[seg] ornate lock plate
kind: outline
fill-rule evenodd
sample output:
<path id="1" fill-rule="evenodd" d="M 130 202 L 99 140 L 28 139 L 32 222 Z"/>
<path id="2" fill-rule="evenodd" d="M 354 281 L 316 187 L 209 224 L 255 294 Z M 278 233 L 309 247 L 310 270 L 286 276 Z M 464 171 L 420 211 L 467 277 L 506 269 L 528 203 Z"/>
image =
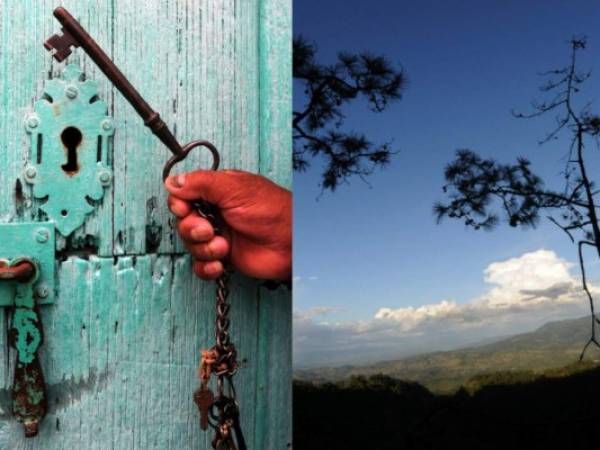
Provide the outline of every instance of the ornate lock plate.
<path id="1" fill-rule="evenodd" d="M 112 118 L 108 116 L 106 103 L 99 99 L 97 83 L 91 80 L 85 80 L 81 69 L 75 65 L 67 65 L 60 79 L 48 80 L 45 85 L 43 98 L 35 102 L 34 111 L 25 118 L 25 130 L 32 136 L 28 161 L 23 174 L 26 182 L 33 185 L 33 196 L 42 202 L 40 208 L 56 226 L 61 235 L 66 237 L 81 226 L 103 196 L 105 189 L 112 183 L 112 174 L 108 162 L 109 139 L 114 133 L 114 124 Z"/>

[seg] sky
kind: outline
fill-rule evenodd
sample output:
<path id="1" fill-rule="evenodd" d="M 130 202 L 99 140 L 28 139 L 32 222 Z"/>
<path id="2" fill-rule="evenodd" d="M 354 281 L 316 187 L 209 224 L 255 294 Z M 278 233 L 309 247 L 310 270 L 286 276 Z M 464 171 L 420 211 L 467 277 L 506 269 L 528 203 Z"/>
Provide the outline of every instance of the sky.
<path id="1" fill-rule="evenodd" d="M 563 232 L 545 220 L 534 230 L 513 229 L 503 224 L 491 232 L 469 230 L 461 223 L 447 220 L 438 225 L 432 212 L 433 202 L 442 199 L 443 170 L 458 148 L 468 148 L 508 164 L 520 155 L 528 156 L 536 173 L 556 182 L 563 167 L 567 135 L 542 147 L 537 143 L 553 126 L 554 116 L 532 120 L 517 120 L 509 113 L 513 109 L 527 111 L 532 99 L 539 98 L 540 72 L 567 64 L 571 36 L 587 35 L 588 45 L 580 60 L 580 68 L 593 71 L 580 100 L 595 102 L 600 94 L 600 10 L 595 2 L 568 1 L 360 1 L 294 0 L 294 32 L 317 44 L 317 61 L 331 64 L 340 50 L 383 54 L 406 72 L 409 82 L 402 99 L 380 114 L 374 114 L 360 102 L 344 111 L 347 117 L 343 129 L 364 132 L 374 142 L 392 141 L 397 153 L 391 165 L 369 177 L 369 186 L 356 178 L 333 193 L 320 194 L 320 167 L 318 159 L 309 171 L 296 174 L 294 181 L 295 208 L 294 359 L 296 367 L 366 362 L 467 345 L 483 339 L 531 330 L 549 320 L 585 315 L 587 308 L 580 292 L 576 250 Z M 591 277 L 600 279 L 600 265 L 589 255 Z M 295 107 L 299 108 L 305 100 L 296 88 Z M 600 168 L 600 158 L 589 163 Z"/>

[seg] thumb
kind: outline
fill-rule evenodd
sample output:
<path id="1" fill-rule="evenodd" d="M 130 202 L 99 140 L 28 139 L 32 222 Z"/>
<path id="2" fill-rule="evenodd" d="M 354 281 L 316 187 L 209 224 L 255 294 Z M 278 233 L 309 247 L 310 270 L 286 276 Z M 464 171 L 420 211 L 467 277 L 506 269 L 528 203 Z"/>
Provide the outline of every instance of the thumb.
<path id="1" fill-rule="evenodd" d="M 240 186 L 239 180 L 236 175 L 236 171 L 221 171 L 199 170 L 194 172 L 184 173 L 170 177 L 166 180 L 165 187 L 171 194 L 181 199 L 190 201 L 202 199 L 219 207 L 223 207 L 228 200 L 236 191 Z"/>

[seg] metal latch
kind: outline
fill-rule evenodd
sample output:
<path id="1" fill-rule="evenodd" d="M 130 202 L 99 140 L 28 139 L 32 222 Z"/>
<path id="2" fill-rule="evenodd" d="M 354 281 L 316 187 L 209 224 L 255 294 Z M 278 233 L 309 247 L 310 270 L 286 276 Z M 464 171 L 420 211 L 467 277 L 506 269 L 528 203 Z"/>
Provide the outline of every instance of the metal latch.
<path id="1" fill-rule="evenodd" d="M 27 437 L 37 436 L 40 423 L 46 413 L 47 406 L 44 377 L 38 354 L 39 349 L 43 342 L 43 329 L 39 312 L 39 305 L 53 302 L 54 296 L 55 232 L 53 223 L 25 223 L 23 224 L 0 224 L 0 306 L 12 306 L 13 312 L 9 335 L 10 345 L 16 350 L 16 360 L 12 391 L 12 409 L 15 419 L 22 423 Z"/>

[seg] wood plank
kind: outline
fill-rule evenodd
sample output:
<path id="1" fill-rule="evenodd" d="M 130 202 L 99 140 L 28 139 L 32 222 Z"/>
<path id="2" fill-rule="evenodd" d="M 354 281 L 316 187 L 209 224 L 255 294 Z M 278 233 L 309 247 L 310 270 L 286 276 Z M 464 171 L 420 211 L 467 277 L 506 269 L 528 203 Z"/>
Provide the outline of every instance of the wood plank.
<path id="1" fill-rule="evenodd" d="M 135 1 L 121 2 L 115 20 L 115 59 L 151 104 L 157 109 L 182 142 L 198 139 L 209 139 L 220 149 L 224 167 L 257 171 L 258 165 L 258 99 L 256 95 L 258 84 L 258 66 L 257 45 L 239 43 L 257 42 L 257 15 L 255 2 L 213 1 L 203 0 L 199 5 L 183 0 L 158 3 L 157 8 L 144 8 Z M 158 252 L 163 253 L 185 251 L 179 239 L 173 236 L 171 224 L 172 218 L 164 203 L 165 193 L 159 177 L 168 152 L 131 113 L 131 109 L 122 97 L 115 96 L 115 118 L 125 117 L 126 132 L 116 133 L 115 152 L 124 151 L 120 159 L 115 158 L 115 203 L 125 211 L 115 218 L 115 249 L 118 254 L 134 254 L 148 251 L 148 227 L 158 234 Z M 199 167 L 210 167 L 211 161 L 207 152 L 197 151 L 177 170 L 193 170 Z M 141 71 L 139 61 L 149 60 L 146 55 L 153 56 Z"/>
<path id="2" fill-rule="evenodd" d="M 290 0 L 260 0 L 259 48 L 260 62 L 260 172 L 281 185 L 291 188 L 292 174 L 291 150 L 292 68 L 292 51 L 291 20 L 292 4 Z M 259 320 L 258 391 L 254 448 L 282 449 L 291 447 L 292 431 L 292 420 L 291 409 L 292 401 L 291 380 L 292 376 L 291 313 L 291 293 L 284 286 L 275 291 L 260 289 Z"/>
<path id="3" fill-rule="evenodd" d="M 261 0 L 260 7 L 259 51 L 260 55 L 260 172 L 282 185 L 291 188 L 292 180 L 292 144 L 291 121 L 292 99 L 292 40 L 291 15 L 292 7 L 291 0 Z"/>
<path id="4" fill-rule="evenodd" d="M 254 440 L 254 448 L 277 449 L 291 448 L 292 442 L 292 341 L 291 337 L 292 321 L 292 304 L 290 291 L 286 287 L 282 287 L 272 292 L 263 288 L 260 293 L 258 342 L 259 350 L 257 362 L 258 366 L 256 412 L 256 425 Z"/>

